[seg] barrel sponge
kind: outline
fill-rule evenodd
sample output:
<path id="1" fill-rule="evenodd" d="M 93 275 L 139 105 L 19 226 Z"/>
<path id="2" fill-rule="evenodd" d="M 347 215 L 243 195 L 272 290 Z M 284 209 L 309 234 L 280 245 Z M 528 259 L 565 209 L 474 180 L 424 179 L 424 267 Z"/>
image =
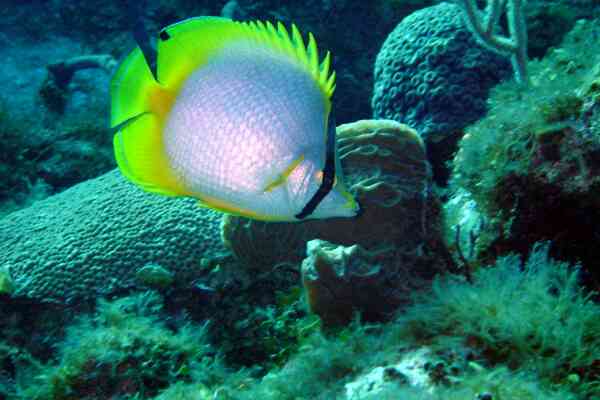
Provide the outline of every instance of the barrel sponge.
<path id="1" fill-rule="evenodd" d="M 460 7 L 446 2 L 414 12 L 401 21 L 385 41 L 377 57 L 374 70 L 374 88 L 372 103 L 374 117 L 396 120 L 415 128 L 426 140 L 431 135 L 444 135 L 463 128 L 482 117 L 486 109 L 486 100 L 489 89 L 510 75 L 510 64 L 507 59 L 479 46 L 463 21 Z"/>
<path id="2" fill-rule="evenodd" d="M 95 297 L 121 289 L 134 287 L 140 283 L 135 274 L 146 265 L 159 265 L 174 274 L 174 283 L 183 285 L 196 279 L 203 273 L 201 266 L 215 262 L 228 254 L 220 239 L 221 214 L 197 206 L 194 200 L 169 198 L 146 193 L 125 180 L 116 169 L 104 175 L 77 185 L 63 192 L 0 219 L 0 264 L 8 268 L 14 285 L 13 295 L 30 297 L 43 301 L 65 301 Z"/>

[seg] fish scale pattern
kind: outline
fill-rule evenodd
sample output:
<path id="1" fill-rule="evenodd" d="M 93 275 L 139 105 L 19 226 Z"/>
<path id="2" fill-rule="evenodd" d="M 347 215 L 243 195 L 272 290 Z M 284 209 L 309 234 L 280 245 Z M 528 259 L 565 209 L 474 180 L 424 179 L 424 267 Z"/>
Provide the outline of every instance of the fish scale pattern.
<path id="1" fill-rule="evenodd" d="M 229 255 L 220 238 L 221 213 L 199 207 L 193 199 L 178 199 L 146 193 L 127 181 L 117 170 L 80 184 L 20 211 L 12 213 L 0 220 L 0 267 L 7 267 L 14 282 L 15 294 L 45 301 L 66 302 L 79 299 L 89 299 L 139 285 L 136 273 L 145 265 L 159 265 L 174 274 L 175 284 L 186 286 L 207 272 L 201 266 L 222 260 Z"/>
<path id="2" fill-rule="evenodd" d="M 326 112 L 323 95 L 313 77 L 293 62 L 282 58 L 279 53 L 270 49 L 257 49 L 236 44 L 225 49 L 205 66 L 192 74 L 178 95 L 168 118 L 163 136 L 168 156 L 176 173 L 195 195 L 209 197 L 246 210 L 251 210 L 263 215 L 273 215 L 276 207 L 281 215 L 296 213 L 297 206 L 290 207 L 295 211 L 289 211 L 289 201 L 277 193 L 264 193 L 264 188 L 273 182 L 301 155 L 318 165 L 325 151 L 324 132 L 324 116 Z"/>
<path id="3" fill-rule="evenodd" d="M 385 41 L 377 57 L 374 70 L 374 90 L 372 100 L 372 107 L 375 118 L 390 119 L 407 124 L 416 129 L 425 140 L 432 135 L 445 135 L 460 129 L 482 117 L 485 112 L 487 95 L 490 88 L 510 75 L 510 63 L 505 59 L 478 45 L 462 18 L 462 10 L 457 6 L 446 2 L 414 12 L 401 21 Z"/>

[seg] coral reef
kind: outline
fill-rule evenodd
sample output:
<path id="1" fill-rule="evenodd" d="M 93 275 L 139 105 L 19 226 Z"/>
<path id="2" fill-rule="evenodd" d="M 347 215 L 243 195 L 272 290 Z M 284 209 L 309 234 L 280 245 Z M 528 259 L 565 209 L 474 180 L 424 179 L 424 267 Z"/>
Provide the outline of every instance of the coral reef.
<path id="1" fill-rule="evenodd" d="M 107 73 L 111 74 L 114 72 L 117 62 L 110 54 L 96 54 L 94 55 L 76 56 L 62 61 L 49 64 L 47 67 L 49 74 L 59 87 L 65 87 L 70 82 L 74 75 L 78 70 L 99 68 L 104 69 Z"/>
<path id="2" fill-rule="evenodd" d="M 0 214 L 25 206 L 36 200 L 62 190 L 75 183 L 98 176 L 114 167 L 111 135 L 103 118 L 108 108 L 108 74 L 103 70 L 84 70 L 77 74 L 65 88 L 59 88 L 56 84 L 44 85 L 49 74 L 39 63 L 52 63 L 56 58 L 66 59 L 82 51 L 70 38 L 59 37 L 53 40 L 51 45 L 43 41 L 31 42 L 17 35 L 3 42 L 4 36 L 0 36 L 0 52 L 5 62 L 2 69 L 5 92 L 11 95 L 1 99 L 0 136 L 2 140 L 2 154 L 0 158 L 0 173 L 7 175 L 0 185 Z M 55 110 L 49 110 L 44 104 Z"/>
<path id="3" fill-rule="evenodd" d="M 418 131 L 420 135 L 428 141 L 433 137 L 443 138 L 479 119 L 486 110 L 486 100 L 489 89 L 509 75 L 510 65 L 506 59 L 479 46 L 463 21 L 461 8 L 448 2 L 420 10 L 403 19 L 388 37 L 379 51 L 374 70 L 374 87 L 372 101 L 373 114 L 377 118 L 387 118 L 407 124 Z"/>
<path id="4" fill-rule="evenodd" d="M 394 321 L 384 325 L 362 325 L 355 323 L 334 335 L 325 336 L 317 332 L 305 339 L 300 351 L 290 359 L 284 367 L 241 389 L 223 388 L 221 399 L 348 399 L 485 399 L 564 399 L 593 398 L 599 394 L 597 361 L 599 341 L 597 315 L 600 306 L 593 303 L 577 284 L 578 270 L 548 258 L 548 245 L 534 246 L 527 263 L 521 263 L 518 256 L 512 255 L 501 259 L 493 266 L 478 270 L 469 284 L 461 276 L 447 275 L 437 278 L 431 290 L 418 292 L 413 305 L 399 314 Z"/>
<path id="5" fill-rule="evenodd" d="M 11 295 L 14 291 L 14 285 L 13 280 L 10 274 L 9 268 L 5 265 L 6 266 L 0 266 L 0 294 L 6 294 Z"/>
<path id="6" fill-rule="evenodd" d="M 42 84 L 38 92 L 45 106 L 51 111 L 57 114 L 63 114 L 68 100 L 68 85 L 71 81 L 75 73 L 79 70 L 100 68 L 110 75 L 114 72 L 117 62 L 111 55 L 105 54 L 76 56 L 63 61 L 52 63 L 47 65 L 48 75 Z"/>
<path id="7" fill-rule="evenodd" d="M 19 122 L 11 118 L 6 100 L 0 96 L 0 143 L 2 143 L 2 150 L 0 153 L 0 201 L 4 202 L 11 198 L 14 198 L 16 193 L 20 193 L 28 190 L 35 178 L 35 163 L 28 154 L 29 147 L 34 145 L 33 141 L 26 135 L 22 131 L 19 127 Z"/>
<path id="8" fill-rule="evenodd" d="M 39 134 L 32 134 L 27 130 L 35 128 L 27 120 L 13 115 L 8 110 L 8 104 L 0 100 L 0 139 L 2 143 L 2 151 L 0 158 L 0 216 L 27 205 L 33 201 L 63 190 L 76 183 L 95 177 L 112 169 L 115 165 L 108 129 L 93 122 L 71 121 L 60 128 L 60 133 L 54 133 L 52 137 L 46 137 Z"/>
<path id="9" fill-rule="evenodd" d="M 209 344 L 210 337 L 206 322 L 193 322 L 164 310 L 160 297 L 150 292 L 111 301 L 100 301 L 96 312 L 70 324 L 65 338 L 56 347 L 59 351 L 47 362 L 29 362 L 28 371 L 20 371 L 12 389 L 2 387 L 4 381 L 0 375 L 0 393 L 13 393 L 8 399 L 60 400 L 106 398 L 117 396 L 134 398 L 219 400 L 274 399 L 336 399 L 353 400 L 406 398 L 431 400 L 436 399 L 591 399 L 600 395 L 598 359 L 600 348 L 598 307 L 578 285 L 578 269 L 548 258 L 548 244 L 537 244 L 525 264 L 514 254 L 498 259 L 495 265 L 477 270 L 470 284 L 461 276 L 445 274 L 437 278 L 429 289 L 413 293 L 415 302 L 386 324 L 363 324 L 355 320 L 345 328 L 324 333 L 312 328 L 294 331 L 289 354 L 275 367 L 256 375 L 256 367 L 239 370 L 227 369 L 214 345 Z M 266 331 L 276 332 L 279 337 L 293 324 L 282 315 L 268 319 Z M 16 352 L 0 345 L 0 357 L 15 358 Z M 249 335 L 248 351 L 261 343 Z M 285 343 L 274 339 L 274 348 Z"/>
<path id="10" fill-rule="evenodd" d="M 257 296 L 257 292 L 265 286 L 254 284 L 251 290 L 230 293 L 208 317 L 217 322 L 211 329 L 211 333 L 223 354 L 225 361 L 231 366 L 251 368 L 257 373 L 264 374 L 273 369 L 285 365 L 290 356 L 298 352 L 305 338 L 319 331 L 321 324 L 319 317 L 307 312 L 301 287 L 295 285 L 286 290 L 280 286 L 272 296 Z"/>
<path id="11" fill-rule="evenodd" d="M 549 244 L 535 244 L 526 263 L 521 263 L 519 257 L 513 254 L 500 258 L 492 268 L 482 268 L 475 272 L 472 284 L 452 276 L 436 279 L 429 293 L 423 292 L 418 294 L 413 308 L 397 320 L 406 330 L 402 336 L 407 340 L 412 336 L 419 341 L 444 347 L 458 338 L 467 346 L 472 349 L 490 365 L 504 364 L 514 370 L 535 371 L 546 385 L 559 384 L 567 388 L 573 383 L 573 390 L 596 395 L 600 394 L 597 380 L 600 373 L 598 358 L 600 354 L 600 321 L 597 317 L 600 308 L 579 285 L 579 268 L 570 268 L 568 264 L 550 259 L 548 255 Z"/>
<path id="12" fill-rule="evenodd" d="M 510 75 L 509 62 L 477 46 L 456 5 L 430 0 L 307 0 L 303 2 L 272 0 L 162 0 L 125 6 L 118 2 L 22 2 L 6 0 L 0 8 L 0 52 L 3 93 L 0 103 L 0 400 L 251 400 L 420 400 L 580 400 L 600 399 L 600 322 L 597 228 L 600 221 L 600 61 L 598 50 L 600 2 L 589 0 L 528 0 L 526 9 L 530 85 L 525 89 L 511 81 L 489 88 Z M 360 121 L 338 126 L 338 148 L 347 186 L 365 210 L 357 219 L 334 219 L 293 224 L 257 222 L 198 208 L 193 200 L 167 198 L 144 193 L 113 172 L 112 134 L 106 126 L 110 75 L 115 62 L 135 45 L 130 29 L 143 23 L 151 35 L 163 26 L 191 16 L 220 14 L 234 18 L 293 22 L 318 36 L 320 47 L 331 50 L 339 84 L 332 109 L 338 122 L 353 121 L 371 114 L 392 119 Z M 506 37 L 511 21 L 500 14 L 496 30 L 483 33 Z M 454 157 L 448 193 L 431 182 L 446 183 L 448 157 Z M 487 0 L 468 1 L 481 7 Z"/>
<path id="13" fill-rule="evenodd" d="M 161 394 L 151 399 L 153 400 L 212 400 L 216 398 L 204 385 L 196 384 L 190 384 L 176 383 L 165 390 L 161 392 Z"/>
<path id="14" fill-rule="evenodd" d="M 480 12 L 476 1 L 470 0 L 460 0 L 458 3 L 464 11 L 464 20 L 480 45 L 500 55 L 510 57 L 516 79 L 519 83 L 528 84 L 527 65 L 528 61 L 527 50 L 527 30 L 525 18 L 525 2 L 521 0 L 509 0 L 505 1 L 493 0 L 487 0 L 485 9 Z M 505 15 L 508 28 L 508 34 L 504 36 L 499 33 L 500 18 Z"/>
<path id="15" fill-rule="evenodd" d="M 456 197 L 472 200 L 482 223 L 469 223 L 483 228 L 473 236 L 472 250 L 474 263 L 487 262 L 504 253 L 515 251 L 525 254 L 533 243 L 540 240 L 553 240 L 552 254 L 562 259 L 582 262 L 587 275 L 585 280 L 593 287 L 600 288 L 600 277 L 594 266 L 598 257 L 597 228 L 600 218 L 598 198 L 600 167 L 600 115 L 599 98 L 600 60 L 593 48 L 594 38 L 600 33 L 598 21 L 581 21 L 566 38 L 561 48 L 551 51 L 543 60 L 530 62 L 531 84 L 527 90 L 520 90 L 508 82 L 495 88 L 490 99 L 491 108 L 488 116 L 467 129 L 453 163 L 453 177 L 450 185 Z M 465 214 L 460 209 L 465 202 L 451 201 L 447 204 L 448 213 L 449 241 L 454 243 L 455 227 Z M 468 228 L 462 232 L 469 236 Z"/>
<path id="16" fill-rule="evenodd" d="M 549 49 L 559 46 L 565 35 L 571 30 L 578 19 L 585 18 L 589 18 L 600 10 L 597 5 L 592 4 L 592 2 L 573 2 L 569 4 L 559 0 L 535 0 L 527 2 L 526 13 L 528 46 L 527 53 L 531 59 L 539 59 L 544 57 Z M 596 12 L 593 11 L 596 6 Z"/>
<path id="17" fill-rule="evenodd" d="M 31 297 L 43 301 L 69 301 L 78 298 L 94 299 L 100 295 L 138 285 L 137 271 L 149 264 L 157 264 L 174 274 L 175 281 L 185 286 L 190 285 L 228 255 L 219 238 L 220 214 L 197 206 L 195 201 L 190 199 L 176 200 L 146 193 L 128 183 L 116 170 L 97 178 L 78 185 L 64 192 L 39 202 L 28 208 L 12 213 L 0 220 L 0 257 L 2 264 L 9 269 L 15 285 L 14 295 Z"/>

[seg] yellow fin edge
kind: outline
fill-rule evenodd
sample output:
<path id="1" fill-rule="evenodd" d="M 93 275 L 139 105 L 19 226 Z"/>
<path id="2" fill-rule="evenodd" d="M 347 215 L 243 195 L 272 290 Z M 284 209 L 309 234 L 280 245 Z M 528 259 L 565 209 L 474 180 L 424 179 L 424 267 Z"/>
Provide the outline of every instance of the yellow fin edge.
<path id="1" fill-rule="evenodd" d="M 306 72 L 308 72 L 317 83 L 326 98 L 330 99 L 335 89 L 335 71 L 330 71 L 331 61 L 331 53 L 327 51 L 321 63 L 319 60 L 319 54 L 316 41 L 312 33 L 308 33 L 308 43 L 306 46 L 299 30 L 295 24 L 291 25 L 291 35 L 282 23 L 278 22 L 276 27 L 269 22 L 264 23 L 260 22 L 242 22 L 254 35 L 257 41 L 267 44 L 271 47 L 277 49 L 296 61 Z"/>
<path id="2" fill-rule="evenodd" d="M 149 113 L 141 115 L 125 125 L 114 135 L 113 142 L 114 153 L 117 164 L 122 174 L 132 182 L 149 192 L 172 196 L 191 195 L 185 187 L 173 174 L 166 156 L 163 150 L 162 139 L 160 131 L 160 120 L 156 115 Z"/>
<path id="3" fill-rule="evenodd" d="M 199 198 L 199 202 L 198 205 L 202 207 L 207 207 L 219 211 L 238 216 L 273 222 L 278 221 L 285 221 L 288 219 L 274 217 L 274 216 L 265 215 L 246 209 L 240 207 L 219 199 L 210 196 L 194 194 L 195 197 Z"/>

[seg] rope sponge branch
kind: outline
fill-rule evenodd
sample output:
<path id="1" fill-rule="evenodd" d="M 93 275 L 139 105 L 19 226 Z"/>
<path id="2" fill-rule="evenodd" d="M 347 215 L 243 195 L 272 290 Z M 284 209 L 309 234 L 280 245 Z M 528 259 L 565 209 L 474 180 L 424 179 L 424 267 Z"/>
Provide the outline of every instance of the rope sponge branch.
<path id="1" fill-rule="evenodd" d="M 527 53 L 527 33 L 524 10 L 525 0 L 487 0 L 487 5 L 483 11 L 478 8 L 476 0 L 456 0 L 463 10 L 466 23 L 480 44 L 494 52 L 511 58 L 511 62 L 518 82 L 526 85 L 528 81 L 527 64 L 528 60 Z M 509 36 L 503 36 L 497 33 L 500 18 L 506 13 L 509 32 Z"/>

